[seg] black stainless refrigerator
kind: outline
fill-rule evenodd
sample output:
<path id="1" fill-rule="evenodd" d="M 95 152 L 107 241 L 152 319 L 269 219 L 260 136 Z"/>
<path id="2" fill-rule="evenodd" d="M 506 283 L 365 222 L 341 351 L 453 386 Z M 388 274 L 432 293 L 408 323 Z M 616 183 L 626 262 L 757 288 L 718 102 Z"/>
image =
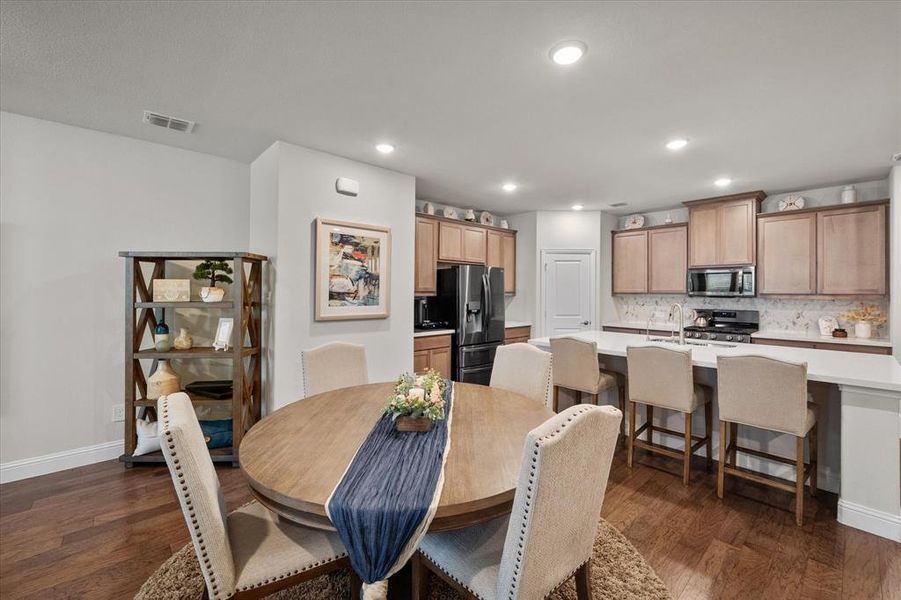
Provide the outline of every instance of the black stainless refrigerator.
<path id="1" fill-rule="evenodd" d="M 504 285 L 504 273 L 502 268 L 472 265 L 444 268 L 438 270 L 438 288 L 435 303 L 442 320 L 448 321 L 454 329 L 452 361 L 452 380 L 488 385 L 497 347 L 504 343 L 505 326 Z"/>

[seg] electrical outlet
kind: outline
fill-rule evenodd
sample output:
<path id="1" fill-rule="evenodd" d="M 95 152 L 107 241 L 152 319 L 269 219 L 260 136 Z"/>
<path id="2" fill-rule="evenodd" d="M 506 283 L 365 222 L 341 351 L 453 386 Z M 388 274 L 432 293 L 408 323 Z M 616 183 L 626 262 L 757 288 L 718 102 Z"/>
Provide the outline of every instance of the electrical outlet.
<path id="1" fill-rule="evenodd" d="M 113 422 L 123 422 L 125 417 L 125 409 L 124 404 L 112 405 L 112 418 Z"/>

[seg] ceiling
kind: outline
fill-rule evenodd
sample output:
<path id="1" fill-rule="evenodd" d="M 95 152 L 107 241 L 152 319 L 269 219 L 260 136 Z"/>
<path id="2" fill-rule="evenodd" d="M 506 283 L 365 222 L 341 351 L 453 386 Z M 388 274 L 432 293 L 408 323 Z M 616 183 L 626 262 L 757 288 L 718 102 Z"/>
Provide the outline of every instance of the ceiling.
<path id="1" fill-rule="evenodd" d="M 610 202 L 629 202 L 623 213 L 672 206 L 681 201 L 753 189 L 775 192 L 887 176 L 892 154 L 901 149 L 901 2 L 663 3 L 463 2 L 321 3 L 195 2 L 3 2 L 0 6 L 0 106 L 4 110 L 250 162 L 277 139 L 416 175 L 418 197 L 505 213 L 583 205 L 588 209 L 605 209 Z M 198 121 L 194 134 L 184 135 L 141 123 L 144 108 Z M 571 67 L 558 67 L 547 58 L 551 45 L 570 38 L 588 43 L 587 56 Z M 691 139 L 689 146 L 677 154 L 664 149 L 664 142 L 679 135 Z M 395 153 L 382 157 L 372 147 L 381 140 L 397 144 Z M 712 180 L 727 174 L 735 181 L 726 191 L 713 187 Z M 500 190 L 506 180 L 520 185 L 513 194 Z"/>

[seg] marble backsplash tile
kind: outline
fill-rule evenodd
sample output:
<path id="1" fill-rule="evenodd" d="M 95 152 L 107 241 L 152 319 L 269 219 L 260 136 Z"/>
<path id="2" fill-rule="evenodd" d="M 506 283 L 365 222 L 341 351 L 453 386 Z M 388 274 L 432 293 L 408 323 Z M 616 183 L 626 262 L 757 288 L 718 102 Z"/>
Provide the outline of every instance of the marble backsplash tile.
<path id="1" fill-rule="evenodd" d="M 688 309 L 698 308 L 715 309 L 758 310 L 760 314 L 760 329 L 814 333 L 819 332 L 817 320 L 824 315 L 837 317 L 847 310 L 858 306 L 861 302 L 841 299 L 806 299 L 757 297 L 753 298 L 717 298 L 691 297 L 679 295 L 623 295 L 612 298 L 617 314 L 615 320 L 633 322 L 646 322 L 650 316 L 655 315 L 655 320 L 660 320 L 659 315 L 665 316 L 673 302 L 681 302 L 686 309 L 686 320 L 688 316 Z M 889 312 L 888 299 L 868 300 L 864 304 L 877 304 L 888 316 Z M 889 337 L 889 322 L 874 331 L 874 336 Z M 839 320 L 841 325 L 849 328 L 854 326 Z"/>

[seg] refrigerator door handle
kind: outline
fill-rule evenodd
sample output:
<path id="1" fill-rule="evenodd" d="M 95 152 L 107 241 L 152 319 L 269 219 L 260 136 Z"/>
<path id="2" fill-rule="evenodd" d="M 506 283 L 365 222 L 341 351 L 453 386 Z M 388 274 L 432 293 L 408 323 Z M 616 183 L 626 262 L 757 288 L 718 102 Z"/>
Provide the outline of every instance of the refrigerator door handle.
<path id="1" fill-rule="evenodd" d="M 485 298 L 485 309 L 482 314 L 483 325 L 483 329 L 487 331 L 490 322 L 491 302 L 491 292 L 490 281 L 487 273 L 482 275 L 483 287 Z"/>

